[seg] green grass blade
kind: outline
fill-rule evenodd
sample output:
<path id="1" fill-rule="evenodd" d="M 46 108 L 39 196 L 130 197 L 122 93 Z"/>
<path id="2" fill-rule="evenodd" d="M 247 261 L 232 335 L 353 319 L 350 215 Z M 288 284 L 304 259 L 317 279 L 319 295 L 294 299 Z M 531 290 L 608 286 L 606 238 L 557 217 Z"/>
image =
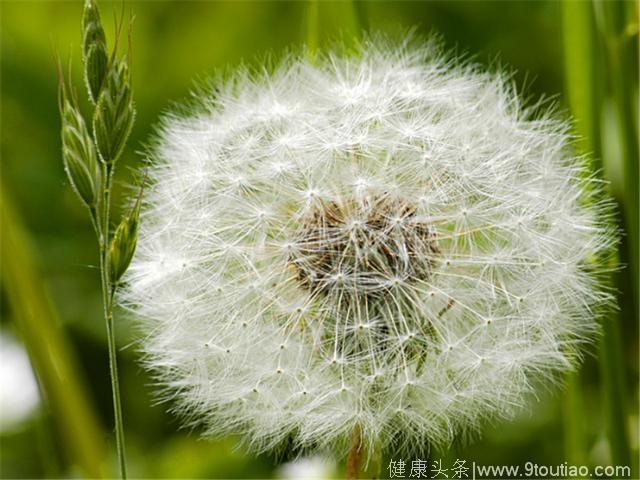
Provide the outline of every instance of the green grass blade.
<path id="1" fill-rule="evenodd" d="M 319 0 L 310 0 L 307 2 L 306 23 L 306 45 L 308 54 L 311 61 L 315 60 L 319 46 Z"/>
<path id="2" fill-rule="evenodd" d="M 563 15 L 563 31 L 566 85 L 570 108 L 575 119 L 575 127 L 580 138 L 578 144 L 580 153 L 591 154 L 592 167 L 600 170 L 608 158 L 602 158 L 602 135 L 600 122 L 604 95 L 603 91 L 604 83 L 598 74 L 606 70 L 599 48 L 599 42 L 592 3 L 581 1 L 566 1 L 562 3 Z M 620 465 L 630 465 L 630 451 L 626 424 L 627 416 L 625 377 L 625 367 L 622 355 L 624 348 L 620 333 L 620 317 L 616 314 L 611 314 L 602 319 L 602 336 L 599 347 L 599 363 L 602 382 L 605 421 L 612 463 Z M 580 409 L 575 397 L 581 393 L 575 386 L 571 386 L 566 399 L 566 407 L 570 414 L 569 418 L 565 418 L 567 454 L 570 459 L 584 454 L 570 450 L 580 448 L 577 438 L 584 413 Z"/>
<path id="3" fill-rule="evenodd" d="M 566 389 L 563 400 L 563 427 L 565 459 L 569 464 L 576 465 L 583 465 L 587 464 L 586 458 L 587 446 L 586 432 L 584 426 L 584 405 L 582 399 L 584 392 L 581 380 L 582 376 L 577 372 L 568 375 L 567 380 Z"/>
<path id="4" fill-rule="evenodd" d="M 621 335 L 617 315 L 604 320 L 599 359 L 603 386 L 606 427 L 612 464 L 631 466 L 631 455 L 627 425 L 628 418 L 627 409 L 627 391 L 625 381 L 625 373 Z"/>
<path id="5" fill-rule="evenodd" d="M 600 142 L 599 123 L 601 103 L 599 92 L 595 51 L 596 43 L 592 10 L 589 2 L 565 1 L 562 6 L 565 87 L 570 108 L 575 120 L 575 129 L 579 137 L 577 146 L 581 153 L 592 153 L 590 160 L 594 169 L 600 169 Z M 574 465 L 586 464 L 587 450 L 587 440 L 584 425 L 585 414 L 582 399 L 584 394 L 580 372 L 568 374 L 566 390 L 563 401 L 563 423 L 565 456 L 567 461 Z"/>
<path id="6" fill-rule="evenodd" d="M 0 185 L 0 230 L 2 234 L 0 253 L 3 285 L 20 334 L 27 348 L 43 392 L 64 440 L 65 450 L 73 464 L 80 468 L 87 478 L 101 478 L 104 474 L 104 437 L 81 380 L 72 350 L 60 328 L 57 316 L 38 271 L 28 234 L 20 222 L 10 202 L 5 188 Z"/>
<path id="7" fill-rule="evenodd" d="M 634 2 L 612 1 L 595 1 L 595 9 L 606 52 L 609 77 L 618 123 L 622 162 L 623 183 L 620 190 L 623 194 L 621 200 L 627 237 L 625 243 L 626 251 L 622 258 L 626 263 L 631 284 L 629 299 L 633 319 L 638 319 L 638 251 L 640 239 L 638 231 L 639 183 L 639 171 L 638 164 L 640 156 L 638 138 L 638 103 L 635 97 L 638 88 L 637 57 L 638 53 L 637 42 L 637 32 L 633 35 L 634 28 L 630 28 Z"/>
<path id="8" fill-rule="evenodd" d="M 602 65 L 602 70 L 606 72 L 618 121 L 617 125 L 620 144 L 621 163 L 605 155 L 603 160 L 606 164 L 622 164 L 622 184 L 613 190 L 622 193 L 618 198 L 623 216 L 622 224 L 625 231 L 620 252 L 620 259 L 626 268 L 617 274 L 617 286 L 621 293 L 620 298 L 621 310 L 618 318 L 605 322 L 602 346 L 601 365 L 608 416 L 607 422 L 611 459 L 613 464 L 632 465 L 631 449 L 629 441 L 626 372 L 624 358 L 625 349 L 622 340 L 621 325 L 637 323 L 638 313 L 638 158 L 638 107 L 633 95 L 638 86 L 637 67 L 637 33 L 635 40 L 627 29 L 636 8 L 635 2 L 613 1 L 594 1 L 594 10 L 605 52 L 606 61 Z"/>
<path id="9" fill-rule="evenodd" d="M 601 149 L 599 123 L 602 98 L 600 94 L 600 84 L 597 73 L 598 69 L 597 42 L 594 19 L 590 2 L 578 1 L 567 1 L 561 3 L 562 9 L 565 86 L 571 111 L 575 121 L 575 125 L 579 138 L 578 146 L 582 153 L 592 154 L 590 158 L 595 169 L 599 169 L 601 165 L 600 157 Z"/>
<path id="10" fill-rule="evenodd" d="M 352 1 L 331 1 L 309 0 L 307 4 L 306 15 L 306 40 L 310 58 L 314 59 L 318 49 L 326 43 L 342 39 L 346 45 L 351 46 L 362 37 L 362 29 L 366 22 L 364 8 L 362 2 Z"/>

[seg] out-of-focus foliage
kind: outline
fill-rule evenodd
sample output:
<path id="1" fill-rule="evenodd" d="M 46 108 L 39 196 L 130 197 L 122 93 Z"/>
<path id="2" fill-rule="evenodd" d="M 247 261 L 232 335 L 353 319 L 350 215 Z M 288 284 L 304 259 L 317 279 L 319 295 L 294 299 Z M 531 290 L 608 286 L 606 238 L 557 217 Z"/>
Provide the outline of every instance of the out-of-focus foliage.
<path id="1" fill-rule="evenodd" d="M 73 63 L 73 83 L 82 85 L 80 21 L 82 2 L 5 2 L 1 2 L 1 135 L 2 183 L 33 239 L 43 280 L 47 285 L 65 332 L 74 348 L 84 381 L 105 432 L 111 432 L 112 417 L 105 333 L 101 310 L 98 260 L 93 233 L 85 212 L 66 180 L 61 157 L 55 54 Z M 231 68 L 242 61 L 254 65 L 275 60 L 288 49 L 297 48 L 307 37 L 307 5 L 303 2 L 274 1 L 236 2 L 125 2 L 125 8 L 134 14 L 131 71 L 138 115 L 129 144 L 141 149 L 162 112 L 174 102 L 187 99 L 196 79 L 204 80 L 218 69 Z M 410 2 L 391 1 L 360 4 L 357 17 L 371 30 L 403 35 L 413 26 L 417 33 L 441 33 L 447 46 L 490 66 L 508 65 L 513 69 L 515 82 L 533 96 L 558 94 L 558 103 L 567 106 L 564 90 L 561 9 L 557 1 L 478 2 L 474 1 Z M 197 432 L 179 430 L 179 423 L 154 400 L 151 380 L 140 366 L 135 346 L 136 333 L 125 313 L 118 311 L 116 325 L 120 349 L 121 384 L 130 475 L 136 477 L 274 477 L 287 456 L 253 456 L 235 448 L 234 437 L 213 442 L 199 440 Z M 563 450 L 563 391 L 542 389 L 529 410 L 512 423 L 488 425 L 481 440 L 470 443 L 462 441 L 447 453 L 432 452 L 432 457 L 450 468 L 457 458 L 484 464 L 524 464 L 528 461 L 543 465 L 561 465 L 567 458 Z M 56 420 L 44 400 L 42 411 L 24 423 L 1 433 L 0 474 L 4 477 L 61 476 L 78 471 L 68 460 Z M 611 459 L 605 439 L 596 347 L 592 347 L 581 378 L 587 464 L 608 465 Z M 637 318 L 624 306 L 619 316 L 624 340 L 623 352 L 632 417 L 628 418 L 633 456 L 638 452 Z M 140 167 L 142 157 L 129 148 L 121 158 L 121 181 L 116 187 L 116 204 L 121 205 L 130 194 L 131 171 Z M 122 2 L 99 2 L 108 39 L 114 38 L 114 15 L 120 15 Z M 334 17 L 319 14 L 320 38 L 339 36 Z M 21 338 L 3 291 L 1 328 L 15 331 L 16 338 Z M 609 114 L 605 131 L 617 132 Z"/>

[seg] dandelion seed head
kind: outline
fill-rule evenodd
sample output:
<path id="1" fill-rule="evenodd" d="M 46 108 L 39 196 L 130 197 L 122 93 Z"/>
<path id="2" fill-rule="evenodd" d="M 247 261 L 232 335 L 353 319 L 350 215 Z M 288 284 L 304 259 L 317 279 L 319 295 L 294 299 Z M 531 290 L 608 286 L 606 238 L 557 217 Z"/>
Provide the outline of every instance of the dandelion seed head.
<path id="1" fill-rule="evenodd" d="M 273 73 L 254 75 L 242 70 L 218 86 L 215 98 L 201 96 L 199 108 L 187 115 L 167 114 L 158 134 L 139 231 L 138 250 L 127 275 L 122 300 L 141 320 L 145 361 L 179 412 L 211 434 L 242 433 L 249 444 L 262 451 L 289 441 L 301 448 L 339 449 L 357 427 L 366 446 L 442 445 L 476 430 L 484 419 L 508 418 L 523 406 L 536 381 L 555 381 L 561 373 L 574 368 L 581 348 L 596 332 L 595 311 L 610 298 L 598 279 L 603 270 L 593 261 L 615 244 L 615 235 L 606 227 L 607 201 L 597 201 L 599 187 L 572 150 L 568 124 L 546 107 L 525 108 L 507 75 L 452 61 L 435 42 L 399 43 L 377 38 L 363 43 L 356 54 L 332 53 L 312 64 L 302 56 L 290 56 Z"/>

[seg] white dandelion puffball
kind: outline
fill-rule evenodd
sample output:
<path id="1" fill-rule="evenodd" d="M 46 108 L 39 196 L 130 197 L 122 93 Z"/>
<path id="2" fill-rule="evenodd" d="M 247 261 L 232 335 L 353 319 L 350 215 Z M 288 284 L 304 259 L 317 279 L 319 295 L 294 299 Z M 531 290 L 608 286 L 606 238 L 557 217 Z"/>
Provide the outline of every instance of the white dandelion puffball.
<path id="1" fill-rule="evenodd" d="M 207 94 L 200 94 L 190 112 L 166 115 L 153 150 L 136 255 L 128 275 L 123 301 L 141 320 L 145 360 L 167 397 L 190 424 L 204 424 L 207 434 L 239 433 L 258 451 L 283 445 L 343 451 L 356 431 L 367 447 L 400 449 L 410 445 L 445 445 L 458 435 L 474 432 L 483 420 L 509 417 L 521 407 L 538 382 L 550 382 L 575 366 L 580 348 L 596 331 L 594 308 L 608 299 L 593 261 L 615 241 L 602 219 L 607 204 L 590 199 L 596 186 L 572 150 L 568 124 L 539 106 L 525 109 L 506 74 L 484 72 L 475 65 L 453 61 L 433 42 L 398 43 L 377 38 L 363 42 L 356 53 L 333 53 L 311 62 L 303 55 L 291 55 L 270 73 L 238 72 Z"/>

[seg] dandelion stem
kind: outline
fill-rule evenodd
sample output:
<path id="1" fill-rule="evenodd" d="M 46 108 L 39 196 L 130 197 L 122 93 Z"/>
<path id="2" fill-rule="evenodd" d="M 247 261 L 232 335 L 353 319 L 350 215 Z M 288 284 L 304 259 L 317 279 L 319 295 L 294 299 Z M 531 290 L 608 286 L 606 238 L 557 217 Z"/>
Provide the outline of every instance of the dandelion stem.
<path id="1" fill-rule="evenodd" d="M 360 427 L 356 426 L 353 436 L 351 448 L 349 452 L 346 464 L 346 479 L 350 480 L 359 478 L 362 453 L 362 441 Z"/>

